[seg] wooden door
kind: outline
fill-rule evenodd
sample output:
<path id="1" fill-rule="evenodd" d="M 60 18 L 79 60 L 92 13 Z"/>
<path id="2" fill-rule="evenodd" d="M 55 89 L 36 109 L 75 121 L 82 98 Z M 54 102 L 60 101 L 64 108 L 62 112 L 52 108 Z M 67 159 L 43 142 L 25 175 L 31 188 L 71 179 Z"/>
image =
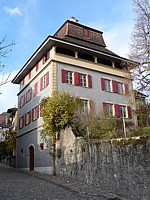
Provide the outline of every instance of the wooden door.
<path id="1" fill-rule="evenodd" d="M 30 159 L 29 163 L 30 167 L 30 171 L 34 171 L 34 148 L 35 147 L 31 146 L 29 148 Z"/>

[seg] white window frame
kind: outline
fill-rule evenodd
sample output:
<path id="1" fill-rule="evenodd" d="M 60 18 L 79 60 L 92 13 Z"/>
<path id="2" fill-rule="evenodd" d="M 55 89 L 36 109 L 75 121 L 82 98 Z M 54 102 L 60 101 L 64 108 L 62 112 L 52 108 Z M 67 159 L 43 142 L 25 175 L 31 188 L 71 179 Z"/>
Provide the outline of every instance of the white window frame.
<path id="1" fill-rule="evenodd" d="M 73 84 L 73 72 L 71 71 L 67 71 L 66 69 L 66 83 L 69 84 Z"/>
<path id="2" fill-rule="evenodd" d="M 80 86 L 85 87 L 87 87 L 87 75 L 85 74 L 81 74 L 80 72 Z"/>
<path id="3" fill-rule="evenodd" d="M 123 83 L 119 82 L 117 82 L 118 92 L 119 94 L 123 94 L 123 90 L 124 92 L 123 87 Z"/>
<path id="4" fill-rule="evenodd" d="M 31 100 L 32 96 L 32 89 L 30 88 L 26 93 L 26 102 L 29 102 Z"/>
<path id="5" fill-rule="evenodd" d="M 21 96 L 20 101 L 20 108 L 24 106 L 25 102 L 25 97 L 23 96 L 25 95 Z"/>
<path id="6" fill-rule="evenodd" d="M 33 111 L 33 117 L 32 121 L 34 121 L 38 119 L 37 116 L 37 107 L 38 106 L 34 107 L 32 113 Z"/>
<path id="7" fill-rule="evenodd" d="M 122 105 L 120 105 L 121 117 L 127 118 L 127 111 L 126 106 Z"/>
<path id="8" fill-rule="evenodd" d="M 107 79 L 104 79 L 105 91 L 110 92 L 111 92 L 111 80 Z"/>
<path id="9" fill-rule="evenodd" d="M 20 127 L 18 128 L 23 128 L 23 120 L 24 116 L 23 116 L 21 117 L 20 118 Z"/>
<path id="10" fill-rule="evenodd" d="M 88 113 L 89 111 L 89 101 L 86 99 L 81 99 L 82 104 L 82 108 L 84 112 Z"/>
<path id="11" fill-rule="evenodd" d="M 46 88 L 46 73 L 42 78 L 42 83 L 43 81 L 42 85 L 42 89 Z"/>
<path id="12" fill-rule="evenodd" d="M 28 125 L 30 123 L 30 119 L 31 115 L 30 117 L 31 113 L 30 111 L 28 112 L 27 112 L 25 116 L 26 120 L 25 119 L 26 124 L 24 125 Z"/>
<path id="13" fill-rule="evenodd" d="M 106 112 L 108 116 L 113 116 L 113 104 L 109 103 L 106 103 Z"/>

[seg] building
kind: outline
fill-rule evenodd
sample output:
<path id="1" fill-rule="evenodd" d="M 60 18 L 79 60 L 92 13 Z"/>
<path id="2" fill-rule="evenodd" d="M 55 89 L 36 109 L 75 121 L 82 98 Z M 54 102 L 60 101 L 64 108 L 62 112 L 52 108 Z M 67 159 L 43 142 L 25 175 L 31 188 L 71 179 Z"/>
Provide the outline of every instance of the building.
<path id="1" fill-rule="evenodd" d="M 0 114 L 0 162 L 10 165 L 15 166 L 15 158 L 16 152 L 14 148 L 11 153 L 8 149 L 5 147 L 7 146 L 5 142 L 5 140 L 8 135 L 7 135 L 9 131 L 17 131 L 17 108 L 11 108 L 6 111 L 8 112 L 2 112 L 4 113 Z M 12 140 L 14 140 L 14 137 L 11 137 Z"/>
<path id="2" fill-rule="evenodd" d="M 18 117 L 19 121 L 17 139 L 17 167 L 32 170 L 52 171 L 52 164 L 49 155 L 49 137 L 44 140 L 40 137 L 40 131 L 42 127 L 42 119 L 39 112 L 39 105 L 42 97 L 50 96 L 54 90 L 62 91 L 66 91 L 82 99 L 85 111 L 86 110 L 94 109 L 98 113 L 101 108 L 106 108 L 107 112 L 119 118 L 123 115 L 126 120 L 133 120 L 131 101 L 132 97 L 128 95 L 129 91 L 132 90 L 132 82 L 130 74 L 123 69 L 121 63 L 128 60 L 121 57 L 106 48 L 102 32 L 78 23 L 74 18 L 72 18 L 64 23 L 53 36 L 48 36 L 45 40 L 33 54 L 14 78 L 12 82 L 15 84 L 20 84 L 20 90 L 18 94 Z"/>

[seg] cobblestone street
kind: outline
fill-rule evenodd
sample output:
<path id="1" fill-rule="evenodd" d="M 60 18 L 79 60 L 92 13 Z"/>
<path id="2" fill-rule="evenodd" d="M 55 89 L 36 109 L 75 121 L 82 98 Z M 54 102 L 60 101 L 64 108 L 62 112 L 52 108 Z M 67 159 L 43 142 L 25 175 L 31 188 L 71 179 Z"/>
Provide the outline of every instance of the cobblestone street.
<path id="1" fill-rule="evenodd" d="M 89 192 L 88 193 L 85 187 L 81 188 L 80 183 L 78 186 L 78 190 L 77 187 L 73 188 L 71 180 L 63 180 L 61 184 L 60 180 L 56 180 L 58 179 L 57 176 L 55 181 L 54 177 L 49 175 L 37 173 L 23 172 L 19 170 L 9 167 L 0 164 L 0 200 L 38 200 L 42 199 L 43 200 L 58 200 L 62 199 L 67 200 L 80 200 L 84 199 L 103 200 L 121 200 L 120 198 L 112 197 L 97 192 L 93 193 L 94 191 L 89 188 Z M 63 181 L 67 182 L 65 183 L 67 184 L 63 184 Z"/>

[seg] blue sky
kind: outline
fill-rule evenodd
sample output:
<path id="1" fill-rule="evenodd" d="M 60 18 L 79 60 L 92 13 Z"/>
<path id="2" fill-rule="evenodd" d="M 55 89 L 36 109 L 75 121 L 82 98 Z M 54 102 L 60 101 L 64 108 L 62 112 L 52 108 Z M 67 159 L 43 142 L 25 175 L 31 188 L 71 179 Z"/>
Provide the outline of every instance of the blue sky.
<path id="1" fill-rule="evenodd" d="M 76 0 L 72 1 L 66 0 L 13 0 L 5 1 L 7 0 L 0 0 L 0 40 L 6 35 L 6 40 L 4 44 L 7 44 L 14 40 L 18 44 L 14 46 L 13 45 L 12 50 L 6 58 L 0 58 L 0 60 L 5 66 L 3 73 L 6 75 L 11 71 L 11 77 L 12 79 L 15 75 L 25 63 L 37 48 L 45 39 L 49 35 L 53 35 L 62 24 L 72 16 L 76 17 L 79 21 L 79 23 L 95 28 L 103 32 L 107 48 L 124 57 L 128 57 L 129 49 L 129 45 L 132 29 L 133 31 L 134 18 L 132 10 L 132 0 Z M 19 87 L 10 83 L 0 87 L 0 92 L 2 93 L 0 96 L 0 113 L 1 113 L 12 107 L 17 106 L 17 92 L 19 91 Z M 0 72 L 0 79 L 2 75 Z"/>

